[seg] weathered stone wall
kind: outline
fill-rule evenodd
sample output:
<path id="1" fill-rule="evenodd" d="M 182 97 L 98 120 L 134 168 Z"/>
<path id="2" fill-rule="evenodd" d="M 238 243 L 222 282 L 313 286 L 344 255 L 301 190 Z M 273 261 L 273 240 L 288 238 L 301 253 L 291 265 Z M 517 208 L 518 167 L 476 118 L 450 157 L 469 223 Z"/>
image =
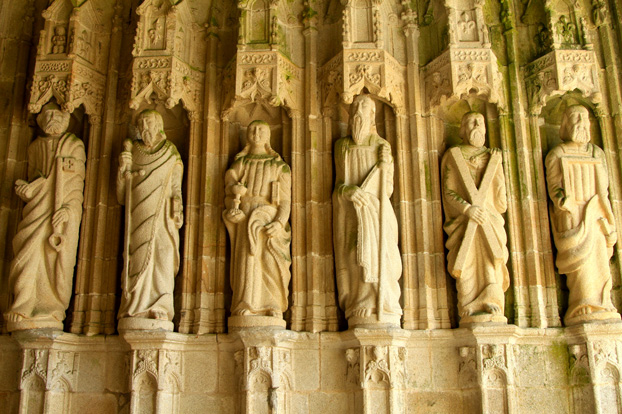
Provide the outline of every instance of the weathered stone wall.
<path id="1" fill-rule="evenodd" d="M 70 129 L 84 140 L 87 153 L 84 205 L 73 294 L 64 331 L 7 332 L 6 322 L 0 319 L 0 411 L 10 413 L 103 412 L 390 413 L 509 412 L 622 413 L 622 328 L 619 323 L 562 327 L 569 300 L 564 276 L 556 271 L 543 157 L 559 142 L 560 119 L 567 105 L 581 104 L 589 109 L 593 143 L 604 150 L 609 168 L 609 196 L 618 226 L 622 221 L 621 111 L 622 99 L 620 60 L 622 6 L 615 0 L 542 1 L 486 0 L 409 1 L 387 0 L 130 0 L 27 0 L 0 2 L 0 241 L 0 308 L 4 313 L 11 301 L 8 279 L 13 237 L 24 205 L 14 193 L 14 180 L 26 177 L 27 147 L 35 135 L 34 115 L 51 99 L 73 114 Z M 402 330 L 349 330 L 337 305 L 332 232 L 333 146 L 347 132 L 349 107 L 355 95 L 367 91 L 377 103 L 377 131 L 391 143 L 396 166 L 392 203 L 400 226 Z M 181 243 L 182 263 L 175 288 L 175 333 L 116 333 L 122 261 L 123 212 L 114 195 L 118 158 L 136 115 L 148 107 L 162 112 L 167 136 L 178 147 L 184 162 L 184 224 Z M 286 330 L 226 332 L 232 291 L 229 286 L 230 254 L 223 221 L 225 171 L 242 147 L 243 133 L 254 118 L 270 123 L 273 146 L 292 168 L 292 279 Z M 482 112 L 486 121 L 488 147 L 501 149 L 508 196 L 506 220 L 511 285 L 506 294 L 505 325 L 458 329 L 455 281 L 447 274 L 439 163 L 446 149 L 457 142 L 461 117 L 468 111 Z M 612 301 L 622 310 L 620 242 L 611 261 Z M 67 29 L 66 43 L 53 39 L 57 26 Z"/>

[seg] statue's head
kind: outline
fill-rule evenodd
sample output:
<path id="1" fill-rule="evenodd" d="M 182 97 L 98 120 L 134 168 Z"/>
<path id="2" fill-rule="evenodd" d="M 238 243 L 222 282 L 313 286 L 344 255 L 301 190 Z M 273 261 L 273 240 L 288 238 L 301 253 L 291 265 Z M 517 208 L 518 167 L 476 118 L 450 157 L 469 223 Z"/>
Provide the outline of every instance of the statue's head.
<path id="1" fill-rule="evenodd" d="M 567 108 L 563 115 L 560 130 L 560 138 L 564 141 L 570 141 L 578 143 L 586 143 L 590 141 L 590 129 L 589 112 L 583 105 L 572 105 Z"/>
<path id="2" fill-rule="evenodd" d="M 473 112 L 468 112 L 462 117 L 460 130 L 459 134 L 464 143 L 468 144 L 475 147 L 483 147 L 485 143 L 485 133 L 486 135 L 485 119 L 481 113 Z"/>
<path id="3" fill-rule="evenodd" d="M 148 148 L 152 148 L 156 146 L 161 142 L 167 138 L 163 128 L 163 120 L 161 114 L 155 110 L 147 109 L 140 113 L 136 121 L 136 125 L 139 133 L 139 137 Z"/>
<path id="4" fill-rule="evenodd" d="M 269 148 L 271 148 L 270 143 L 270 139 L 271 133 L 269 124 L 267 122 L 260 120 L 255 120 L 250 123 L 247 129 L 247 137 L 246 135 L 247 144 L 256 147 L 265 148 L 267 153 Z"/>
<path id="5" fill-rule="evenodd" d="M 70 114 L 67 112 L 62 110 L 56 103 L 51 102 L 43 106 L 42 110 L 36 119 L 37 123 L 44 133 L 48 135 L 55 136 L 60 135 L 66 131 L 69 126 L 70 118 Z"/>
<path id="6" fill-rule="evenodd" d="M 375 123 L 376 104 L 370 96 L 365 94 L 361 94 L 354 98 L 351 108 L 350 120 L 352 132 L 352 137 L 355 142 L 359 143 L 372 133 L 372 127 Z"/>

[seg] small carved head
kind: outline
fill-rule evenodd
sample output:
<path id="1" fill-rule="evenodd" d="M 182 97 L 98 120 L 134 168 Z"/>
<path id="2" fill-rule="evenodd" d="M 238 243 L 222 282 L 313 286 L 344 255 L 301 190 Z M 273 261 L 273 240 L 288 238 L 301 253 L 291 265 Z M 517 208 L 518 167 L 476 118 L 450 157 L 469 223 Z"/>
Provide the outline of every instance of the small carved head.
<path id="1" fill-rule="evenodd" d="M 362 94 L 355 97 L 351 105 L 350 122 L 353 139 L 358 143 L 375 131 L 371 128 L 375 126 L 375 121 L 376 105 L 373 99 L 368 94 Z"/>
<path id="2" fill-rule="evenodd" d="M 246 139 L 248 144 L 255 147 L 259 147 L 267 149 L 270 148 L 270 139 L 271 133 L 269 124 L 267 122 L 260 120 L 255 120 L 249 124 L 247 131 Z"/>
<path id="3" fill-rule="evenodd" d="M 560 138 L 564 141 L 570 141 L 578 143 L 587 143 L 590 139 L 590 129 L 589 112 L 583 105 L 572 105 L 567 108 L 563 116 L 560 128 Z"/>
<path id="4" fill-rule="evenodd" d="M 166 139 L 166 137 L 163 126 L 163 120 L 161 114 L 155 110 L 147 109 L 140 113 L 136 121 L 138 131 L 140 138 L 148 148 L 153 148 Z"/>
<path id="5" fill-rule="evenodd" d="M 43 107 L 36 119 L 37 123 L 44 133 L 48 135 L 55 136 L 60 135 L 66 131 L 69 126 L 70 118 L 70 114 L 67 112 L 62 110 L 57 104 L 50 102 Z"/>
<path id="6" fill-rule="evenodd" d="M 485 136 L 486 130 L 484 118 L 482 114 L 475 112 L 468 112 L 463 116 L 459 133 L 460 137 L 465 143 L 478 148 L 484 146 L 485 142 Z"/>

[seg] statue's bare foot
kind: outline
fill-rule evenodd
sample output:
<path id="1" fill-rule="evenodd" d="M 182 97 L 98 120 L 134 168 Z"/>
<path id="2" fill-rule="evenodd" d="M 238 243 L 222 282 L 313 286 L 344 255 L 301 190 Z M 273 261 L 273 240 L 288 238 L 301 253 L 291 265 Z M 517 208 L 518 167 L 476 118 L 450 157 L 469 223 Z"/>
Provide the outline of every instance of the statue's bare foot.
<path id="1" fill-rule="evenodd" d="M 242 309 L 235 312 L 235 315 L 242 316 L 251 315 L 251 311 L 247 309 Z"/>
<path id="2" fill-rule="evenodd" d="M 496 304 L 492 303 L 488 303 L 484 305 L 484 307 L 485 311 L 489 313 L 494 315 L 502 313 L 501 312 L 501 307 Z"/>
<path id="3" fill-rule="evenodd" d="M 577 315 L 587 315 L 591 313 L 592 313 L 592 307 L 588 305 L 583 305 L 578 308 L 576 312 Z"/>
<path id="4" fill-rule="evenodd" d="M 19 322 L 24 319 L 23 316 L 13 312 L 9 312 L 4 315 L 5 319 L 9 322 L 15 323 Z"/>
<path id="5" fill-rule="evenodd" d="M 151 313 L 151 317 L 152 319 L 161 320 L 168 320 L 168 314 L 166 313 L 167 312 L 154 310 L 154 311 L 149 312 Z"/>
<path id="6" fill-rule="evenodd" d="M 282 312 L 279 311 L 274 309 L 270 309 L 272 310 L 267 311 L 267 315 L 270 316 L 280 318 L 284 317 L 283 316 Z"/>
<path id="7" fill-rule="evenodd" d="M 371 309 L 365 308 L 357 308 L 359 309 L 355 309 L 352 313 L 352 316 L 357 317 L 367 317 L 371 316 Z"/>

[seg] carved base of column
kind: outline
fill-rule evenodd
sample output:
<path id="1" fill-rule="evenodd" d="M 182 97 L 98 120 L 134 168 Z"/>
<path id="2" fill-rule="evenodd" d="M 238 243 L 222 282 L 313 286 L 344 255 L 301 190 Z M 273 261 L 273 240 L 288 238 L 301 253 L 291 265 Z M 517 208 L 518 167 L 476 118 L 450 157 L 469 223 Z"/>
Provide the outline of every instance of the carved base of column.
<path id="1" fill-rule="evenodd" d="M 379 319 L 377 315 L 373 315 L 366 317 L 353 316 L 348 319 L 348 329 L 359 328 L 368 328 L 372 329 L 377 328 L 383 328 L 400 327 L 401 315 L 395 315 L 385 314 Z"/>
<path id="2" fill-rule="evenodd" d="M 281 318 L 271 316 L 249 315 L 243 315 L 239 316 L 232 316 L 228 318 L 228 326 L 230 329 L 241 328 L 268 327 L 275 327 L 284 329 L 286 326 L 286 322 Z"/>
<path id="3" fill-rule="evenodd" d="M 53 329 L 62 331 L 64 327 L 62 322 L 52 318 L 47 318 L 43 319 L 23 319 L 19 321 L 15 322 L 7 322 L 7 330 L 10 332 L 23 330 L 44 329 Z"/>
<path id="4" fill-rule="evenodd" d="M 164 320 L 153 319 L 136 317 L 131 317 L 129 318 L 123 318 L 119 320 L 118 327 L 119 332 L 137 330 L 156 330 L 173 331 L 174 327 L 173 322 Z"/>
<path id="5" fill-rule="evenodd" d="M 575 316 L 571 318 L 564 318 L 565 325 L 568 326 L 576 325 L 586 323 L 622 323 L 622 320 L 620 314 L 616 312 L 601 311 L 599 312 L 594 312 L 582 315 Z"/>
<path id="6" fill-rule="evenodd" d="M 467 316 L 460 319 L 459 326 L 462 328 L 468 328 L 483 325 L 489 326 L 494 325 L 503 325 L 507 324 L 507 319 L 504 315 L 484 313 L 482 314 L 478 314 Z"/>

